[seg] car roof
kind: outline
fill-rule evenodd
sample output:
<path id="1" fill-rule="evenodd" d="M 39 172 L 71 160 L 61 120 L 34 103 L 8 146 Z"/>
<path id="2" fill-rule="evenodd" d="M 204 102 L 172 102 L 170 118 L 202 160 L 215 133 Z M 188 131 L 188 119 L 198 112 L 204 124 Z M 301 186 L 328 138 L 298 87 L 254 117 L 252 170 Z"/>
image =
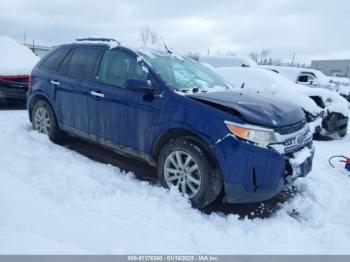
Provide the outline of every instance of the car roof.
<path id="1" fill-rule="evenodd" d="M 142 53 L 146 54 L 155 53 L 159 53 L 166 54 L 166 52 L 161 50 L 153 49 L 155 48 L 143 47 L 134 47 L 126 45 L 123 45 L 118 41 L 112 38 L 96 38 L 89 37 L 85 38 L 80 38 L 75 40 L 71 42 L 62 44 L 56 47 L 57 48 L 87 45 L 96 46 L 102 46 L 110 48 L 108 49 L 120 48 L 124 49 L 137 55 L 142 55 Z"/>
<path id="2" fill-rule="evenodd" d="M 234 55 L 236 56 L 215 56 L 205 55 L 199 57 L 199 62 L 209 64 L 214 67 L 224 67 L 237 66 L 241 67 L 243 64 L 249 66 L 257 66 L 256 62 L 249 58 L 248 57 L 240 56 Z"/>

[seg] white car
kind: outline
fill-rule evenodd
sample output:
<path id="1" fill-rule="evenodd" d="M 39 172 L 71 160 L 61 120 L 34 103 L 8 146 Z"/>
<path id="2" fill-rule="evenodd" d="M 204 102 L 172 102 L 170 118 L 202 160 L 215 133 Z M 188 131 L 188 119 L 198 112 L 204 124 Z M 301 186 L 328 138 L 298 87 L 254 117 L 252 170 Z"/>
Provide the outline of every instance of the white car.
<path id="1" fill-rule="evenodd" d="M 28 84 L 30 80 L 30 74 L 32 69 L 38 61 L 39 59 L 29 48 L 18 43 L 14 40 L 8 37 L 0 36 L 0 105 L 5 104 L 9 102 L 14 102 L 24 104 L 26 100 L 26 94 L 28 90 Z"/>
<path id="2" fill-rule="evenodd" d="M 310 88 L 296 84 L 281 75 L 263 68 L 257 67 L 241 68 L 243 67 L 224 67 L 214 69 L 227 80 L 237 87 L 255 92 L 261 95 L 274 95 L 286 100 L 291 101 L 299 105 L 305 111 L 306 118 L 314 132 L 324 137 L 335 138 L 345 136 L 348 122 L 349 108 L 348 102 L 342 97 L 336 93 L 322 88 Z"/>
<path id="3" fill-rule="evenodd" d="M 331 76 L 330 79 L 331 83 L 333 83 L 337 86 L 337 90 L 338 88 L 340 94 L 350 102 L 350 79 L 345 77 L 343 77 Z"/>
<path id="4" fill-rule="evenodd" d="M 287 67 L 283 66 L 277 66 L 265 65 L 261 67 L 263 67 L 270 70 L 280 74 L 286 77 L 295 83 L 304 85 L 312 87 L 318 87 L 327 89 L 335 91 L 341 95 L 345 98 L 350 102 L 350 87 L 343 84 L 337 84 L 332 78 L 327 76 L 320 71 L 319 70 L 304 68 Z"/>
<path id="5" fill-rule="evenodd" d="M 253 67 L 258 66 L 256 62 L 253 60 L 247 57 L 242 56 L 238 56 L 234 55 L 236 56 L 200 56 L 199 58 L 199 62 L 204 64 L 208 64 L 212 67 L 216 68 L 223 67 Z"/>

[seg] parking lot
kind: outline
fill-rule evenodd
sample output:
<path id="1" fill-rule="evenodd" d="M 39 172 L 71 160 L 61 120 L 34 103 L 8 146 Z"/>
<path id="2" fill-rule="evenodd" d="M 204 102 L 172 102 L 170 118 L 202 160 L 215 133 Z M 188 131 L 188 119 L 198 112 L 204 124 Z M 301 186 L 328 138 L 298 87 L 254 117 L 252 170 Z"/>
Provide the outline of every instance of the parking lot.
<path id="1" fill-rule="evenodd" d="M 193 209 L 187 201 L 174 190 L 169 191 L 158 186 L 152 178 L 155 170 L 142 164 L 91 146 L 85 142 L 73 139 L 66 142 L 65 146 L 58 146 L 49 141 L 47 137 L 32 130 L 25 110 L 11 110 L 5 109 L 0 111 L 0 127 L 0 161 L 2 182 L 0 186 L 0 201 L 2 211 L 0 215 L 0 253 L 48 253 L 52 254 L 69 253 L 162 253 L 167 250 L 171 250 L 175 253 L 274 253 L 342 254 L 348 252 L 350 236 L 350 185 L 350 178 L 340 164 L 333 169 L 328 163 L 328 158 L 333 155 L 349 153 L 350 136 L 334 141 L 315 141 L 316 150 L 313 170 L 309 176 L 296 182 L 295 189 L 285 195 L 266 203 L 255 205 L 221 205 L 217 203 L 204 212 Z"/>

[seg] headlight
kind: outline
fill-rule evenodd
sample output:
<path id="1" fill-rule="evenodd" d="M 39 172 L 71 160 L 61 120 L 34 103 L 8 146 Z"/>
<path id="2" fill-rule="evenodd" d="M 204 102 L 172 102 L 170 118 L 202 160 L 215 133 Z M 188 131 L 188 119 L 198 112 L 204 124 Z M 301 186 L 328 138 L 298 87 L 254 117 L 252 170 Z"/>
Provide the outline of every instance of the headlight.
<path id="1" fill-rule="evenodd" d="M 272 129 L 265 128 L 257 126 L 245 124 L 240 124 L 227 121 L 224 122 L 231 133 L 238 137 L 246 140 L 252 142 L 262 145 L 266 146 L 266 145 L 277 142 L 274 132 Z"/>

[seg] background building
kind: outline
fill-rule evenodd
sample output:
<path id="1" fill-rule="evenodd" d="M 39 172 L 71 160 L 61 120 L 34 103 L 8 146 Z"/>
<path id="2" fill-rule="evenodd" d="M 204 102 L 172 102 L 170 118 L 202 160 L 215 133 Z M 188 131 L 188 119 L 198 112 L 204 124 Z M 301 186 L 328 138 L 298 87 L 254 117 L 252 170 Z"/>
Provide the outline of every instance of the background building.
<path id="1" fill-rule="evenodd" d="M 350 77 L 350 59 L 345 59 L 347 60 L 315 60 L 311 62 L 311 68 L 316 69 L 321 71 L 325 74 L 329 76 L 345 76 Z"/>

